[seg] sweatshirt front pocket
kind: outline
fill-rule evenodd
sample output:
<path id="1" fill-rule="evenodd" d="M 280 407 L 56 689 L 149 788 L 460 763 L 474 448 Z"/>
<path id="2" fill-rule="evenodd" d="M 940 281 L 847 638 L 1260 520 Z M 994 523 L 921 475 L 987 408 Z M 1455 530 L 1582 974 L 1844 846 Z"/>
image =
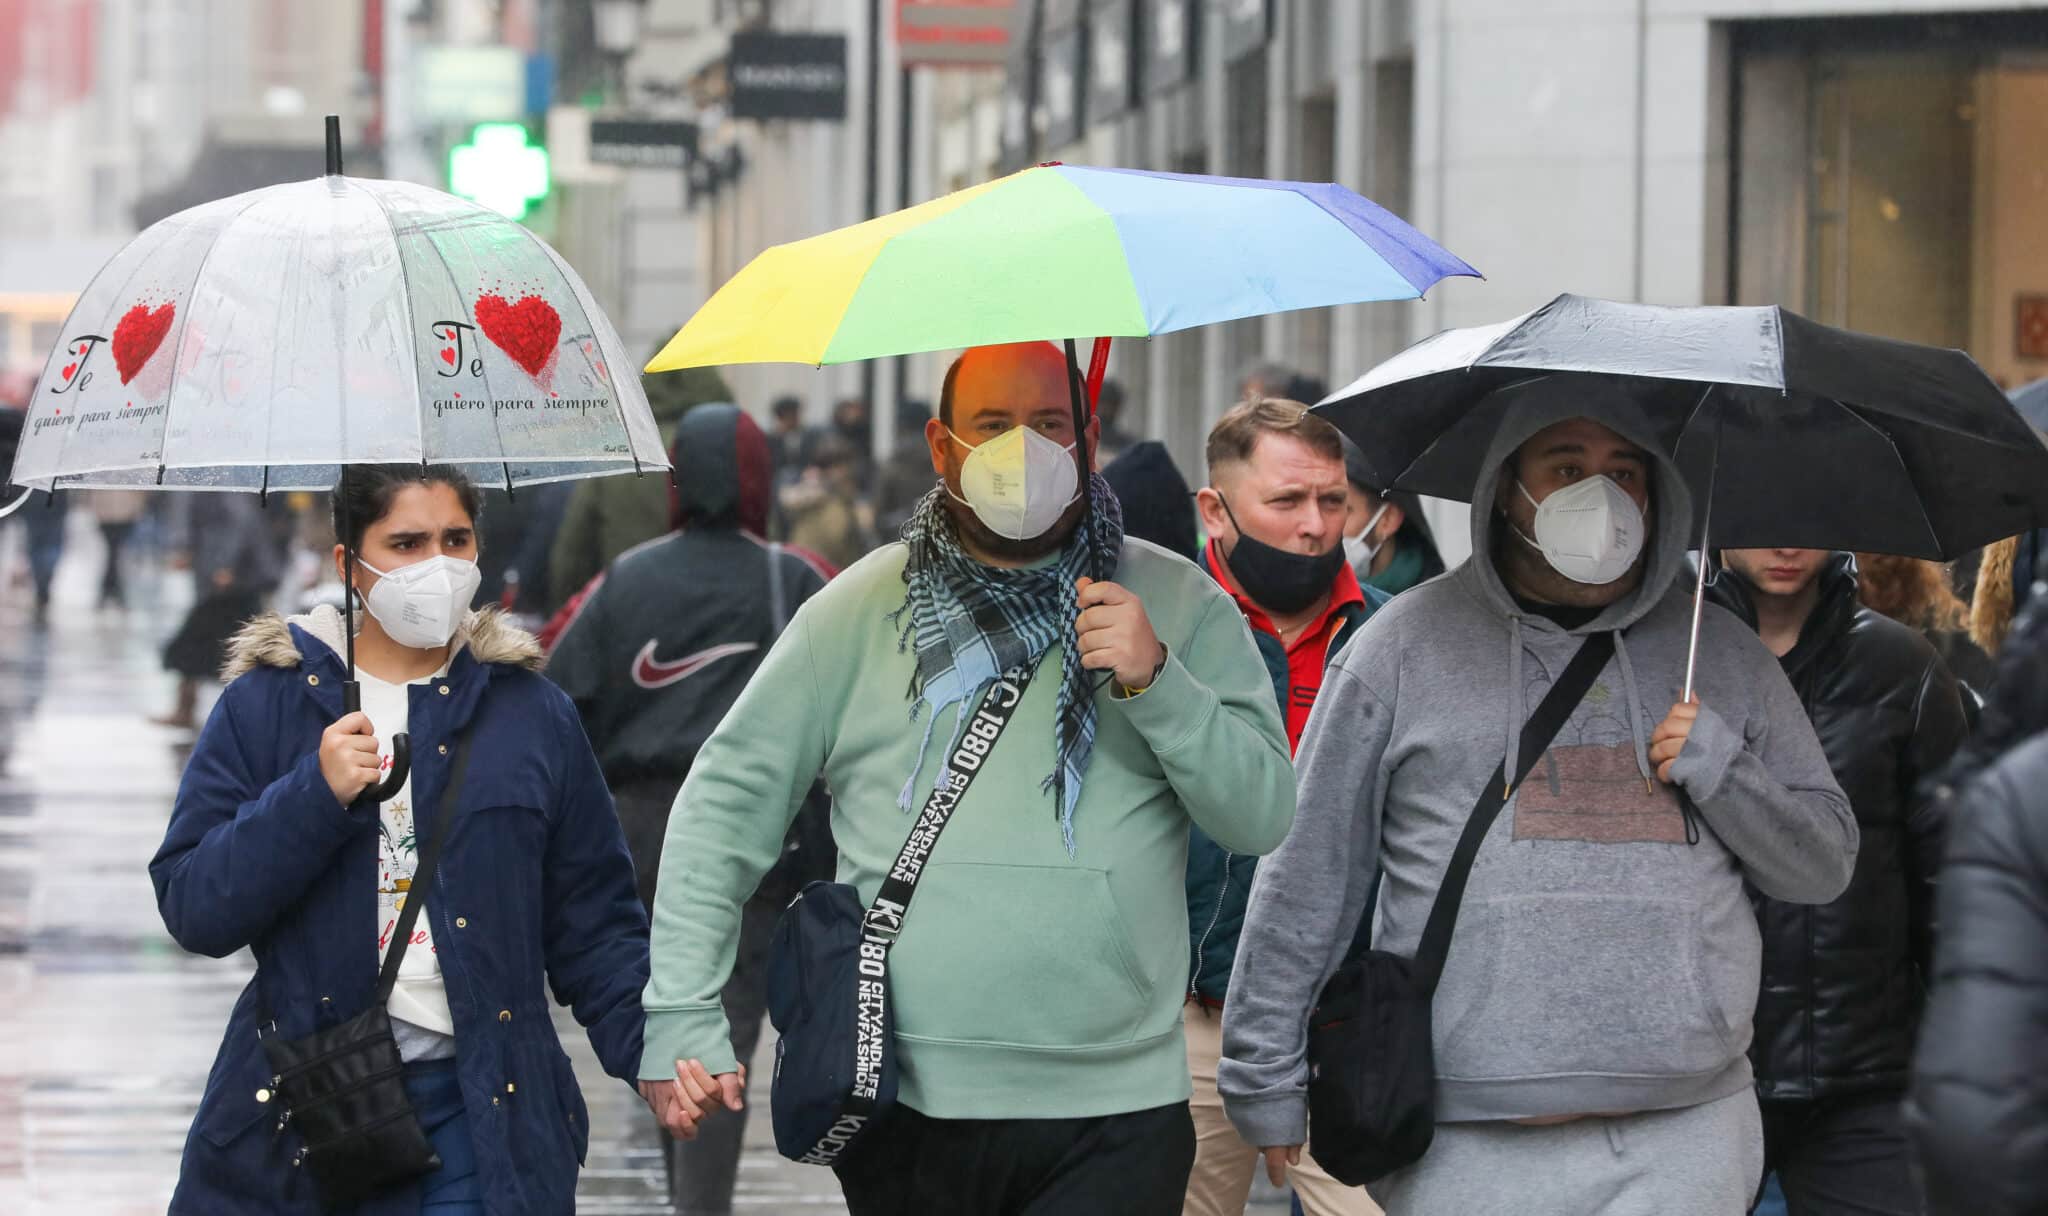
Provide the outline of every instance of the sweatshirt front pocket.
<path id="1" fill-rule="evenodd" d="M 1079 867 L 944 863 L 927 866 L 905 917 L 903 934 L 890 956 L 890 990 L 899 1033 L 905 1037 L 1058 1049 L 1130 1042 L 1147 1009 L 1152 989 L 1103 871 Z"/>
<path id="2" fill-rule="evenodd" d="M 1701 918 L 1693 900 L 1632 895 L 1532 895 L 1471 902 L 1463 907 L 1434 1009 L 1439 1075 L 1475 1080 L 1549 1075 L 1684 1076 L 1708 1073 L 1732 1061 L 1741 1049 L 1702 963 Z"/>

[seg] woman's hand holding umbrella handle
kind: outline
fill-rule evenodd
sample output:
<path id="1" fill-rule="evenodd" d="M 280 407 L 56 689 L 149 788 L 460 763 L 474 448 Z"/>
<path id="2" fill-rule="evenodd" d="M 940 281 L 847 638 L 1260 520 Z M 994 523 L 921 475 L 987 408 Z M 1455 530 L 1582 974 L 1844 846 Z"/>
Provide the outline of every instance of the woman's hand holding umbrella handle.
<path id="1" fill-rule="evenodd" d="M 369 719 L 363 712 L 351 712 L 331 725 L 322 734 L 319 750 L 320 770 L 330 790 L 343 807 L 352 806 L 365 790 L 376 784 L 382 776 L 380 750 Z"/>
<path id="2" fill-rule="evenodd" d="M 1696 696 L 1692 701 L 1674 704 L 1664 720 L 1656 728 L 1650 740 L 1649 759 L 1659 780 L 1667 784 L 1673 784 L 1672 767 L 1682 752 L 1699 712 L 1699 703 Z"/>

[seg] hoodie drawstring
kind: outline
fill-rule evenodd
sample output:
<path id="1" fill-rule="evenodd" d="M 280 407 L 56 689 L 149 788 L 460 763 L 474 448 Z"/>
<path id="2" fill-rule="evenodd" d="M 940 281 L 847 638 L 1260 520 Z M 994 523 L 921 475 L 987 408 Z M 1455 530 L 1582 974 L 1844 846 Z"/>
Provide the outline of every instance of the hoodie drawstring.
<path id="1" fill-rule="evenodd" d="M 1615 649 L 1624 686 L 1624 694 L 1627 702 L 1631 736 L 1639 771 L 1645 782 L 1646 795 L 1654 795 L 1655 788 L 1653 772 L 1648 760 L 1647 733 L 1644 728 L 1640 701 L 1624 633 L 1615 631 Z"/>
<path id="2" fill-rule="evenodd" d="M 1504 799 L 1512 796 L 1516 775 L 1519 771 L 1519 742 L 1523 718 L 1527 713 L 1523 680 L 1523 650 L 1521 617 L 1519 613 L 1511 613 L 1508 618 L 1509 634 L 1508 694 L 1502 702 L 1506 708 L 1505 723 Z"/>

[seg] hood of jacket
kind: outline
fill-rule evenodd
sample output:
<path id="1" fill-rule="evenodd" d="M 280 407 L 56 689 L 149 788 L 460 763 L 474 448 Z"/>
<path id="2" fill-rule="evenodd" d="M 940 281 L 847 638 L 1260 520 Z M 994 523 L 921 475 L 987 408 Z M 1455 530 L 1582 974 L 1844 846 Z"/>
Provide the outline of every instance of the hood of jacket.
<path id="1" fill-rule="evenodd" d="M 665 434 L 691 409 L 706 403 L 733 401 L 733 395 L 718 369 L 709 367 L 693 367 L 643 376 L 642 381 L 652 414 Z"/>
<path id="2" fill-rule="evenodd" d="M 1507 461 L 1524 442 L 1548 426 L 1577 417 L 1600 423 L 1638 445 L 1650 456 L 1649 544 L 1641 560 L 1646 564 L 1639 585 L 1573 634 L 1628 628 L 1656 606 L 1684 568 L 1691 539 L 1693 505 L 1679 466 L 1664 452 L 1642 407 L 1619 385 L 1594 382 L 1571 400 L 1524 399 L 1507 411 L 1490 446 L 1472 495 L 1471 536 L 1473 559 L 1464 567 L 1483 603 L 1505 618 L 1524 615 L 1497 570 L 1496 550 L 1500 544 L 1526 544 L 1507 529 L 1501 512 L 1494 505 L 1507 471 Z"/>
<path id="3" fill-rule="evenodd" d="M 297 626 L 306 636 L 326 646 L 337 658 L 345 652 L 344 620 L 340 610 L 323 603 L 307 613 L 288 618 L 273 612 L 250 619 L 230 642 L 221 674 L 225 683 L 259 667 L 290 669 L 315 656 L 303 654 L 292 627 Z M 454 655 L 466 650 L 479 664 L 504 665 L 539 672 L 545 664 L 544 652 L 535 637 L 511 624 L 499 608 L 489 607 L 470 613 L 456 634 Z"/>
<path id="4" fill-rule="evenodd" d="M 766 535 L 769 526 L 773 461 L 766 437 L 752 418 L 733 404 L 712 401 L 689 411 L 677 424 L 670 452 L 674 473 L 670 489 L 672 529 L 690 526 L 738 527 L 757 535 Z"/>
<path id="5" fill-rule="evenodd" d="M 1507 682 L 1501 726 L 1507 771 L 1516 772 L 1524 712 L 1521 706 L 1525 659 L 1525 631 L 1546 634 L 1567 633 L 1576 637 L 1607 630 L 1616 633 L 1616 659 L 1627 695 L 1628 727 L 1639 772 L 1647 783 L 1653 774 L 1647 755 L 1653 722 L 1645 715 L 1625 632 L 1656 609 L 1685 567 L 1693 507 L 1681 470 L 1656 441 L 1656 433 L 1639 403 L 1619 384 L 1593 382 L 1570 400 L 1525 397 L 1506 412 L 1489 447 L 1472 495 L 1471 528 L 1472 556 L 1454 575 L 1484 608 L 1507 624 Z M 1494 505 L 1514 453 L 1530 438 L 1549 426 L 1574 418 L 1586 418 L 1602 424 L 1642 448 L 1650 457 L 1649 544 L 1639 560 L 1644 566 L 1638 585 L 1584 624 L 1567 632 L 1547 619 L 1525 613 L 1504 582 L 1495 557 L 1499 544 L 1526 544 L 1509 530 L 1503 513 Z"/>

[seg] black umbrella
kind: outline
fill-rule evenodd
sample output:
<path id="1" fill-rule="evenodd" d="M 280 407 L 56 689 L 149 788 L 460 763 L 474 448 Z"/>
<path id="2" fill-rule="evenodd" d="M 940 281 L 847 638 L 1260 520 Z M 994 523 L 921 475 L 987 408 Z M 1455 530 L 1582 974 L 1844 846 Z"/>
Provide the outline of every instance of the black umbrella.
<path id="1" fill-rule="evenodd" d="M 1359 444 L 1377 477 L 1394 488 L 1468 501 L 1490 442 L 1508 408 L 1534 394 L 1553 401 L 1621 383 L 1641 404 L 1692 488 L 1704 553 L 1709 537 L 1722 546 L 1852 549 L 1942 560 L 2048 522 L 2048 449 L 1969 355 L 1829 328 L 1775 307 L 1656 307 L 1563 295 L 1532 313 L 1492 326 L 1445 331 L 1392 358 L 1315 408 Z"/>

